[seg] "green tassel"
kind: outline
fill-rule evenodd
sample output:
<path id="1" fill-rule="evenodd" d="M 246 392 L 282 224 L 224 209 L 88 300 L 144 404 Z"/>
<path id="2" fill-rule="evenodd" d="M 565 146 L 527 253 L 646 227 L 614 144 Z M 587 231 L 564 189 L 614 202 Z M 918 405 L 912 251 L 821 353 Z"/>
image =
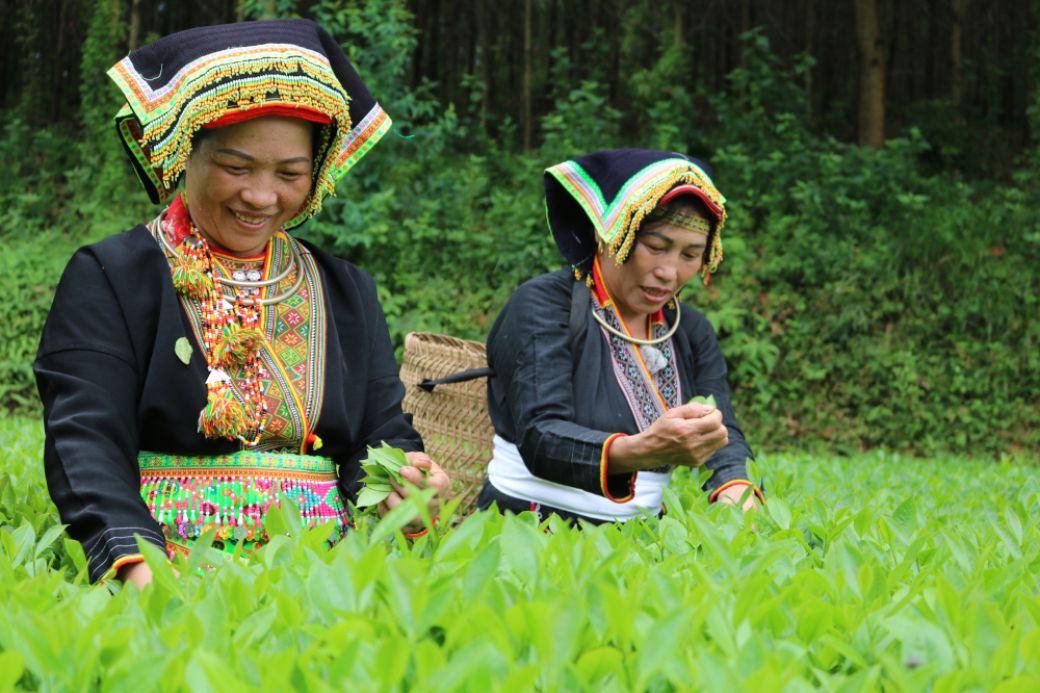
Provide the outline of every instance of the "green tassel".
<path id="1" fill-rule="evenodd" d="M 174 286 L 179 293 L 189 298 L 201 300 L 207 297 L 211 286 L 211 282 L 202 270 L 197 267 L 195 263 L 188 262 L 182 256 L 172 271 L 172 278 Z"/>
<path id="2" fill-rule="evenodd" d="M 244 328 L 236 324 L 231 324 L 225 331 L 214 346 L 213 351 L 213 356 L 217 364 L 225 366 L 244 364 L 250 357 L 257 353 L 260 347 L 262 335 L 256 327 Z"/>
<path id="3" fill-rule="evenodd" d="M 200 413 L 198 425 L 199 431 L 203 433 L 206 438 L 213 439 L 221 438 L 234 439 L 245 432 L 246 426 L 246 414 L 245 409 L 226 384 L 218 383 L 208 389 L 207 404 Z"/>

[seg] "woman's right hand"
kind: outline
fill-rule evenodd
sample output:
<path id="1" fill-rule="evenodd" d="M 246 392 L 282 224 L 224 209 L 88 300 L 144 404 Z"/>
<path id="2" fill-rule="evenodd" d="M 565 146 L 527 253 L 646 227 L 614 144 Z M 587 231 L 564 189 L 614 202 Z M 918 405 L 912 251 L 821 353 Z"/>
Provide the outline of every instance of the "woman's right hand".
<path id="1" fill-rule="evenodd" d="M 145 586 L 151 583 L 153 579 L 153 574 L 150 568 L 146 562 L 142 561 L 125 565 L 117 571 L 117 578 L 124 583 L 131 583 L 140 590 L 143 590 Z"/>
<path id="2" fill-rule="evenodd" d="M 723 423 L 721 411 L 714 407 L 698 403 L 689 403 L 669 410 L 649 427 L 640 433 L 615 439 L 609 450 L 609 470 L 611 474 L 624 473 L 667 465 L 698 467 L 704 464 L 714 453 L 728 444 L 728 430 Z"/>

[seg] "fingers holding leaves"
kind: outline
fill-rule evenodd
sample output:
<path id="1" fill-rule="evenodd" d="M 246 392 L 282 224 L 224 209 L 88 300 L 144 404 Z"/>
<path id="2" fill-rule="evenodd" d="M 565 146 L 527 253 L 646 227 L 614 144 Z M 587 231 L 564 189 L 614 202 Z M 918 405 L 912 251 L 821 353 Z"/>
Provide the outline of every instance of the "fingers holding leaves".
<path id="1" fill-rule="evenodd" d="M 404 452 L 383 442 L 380 448 L 368 447 L 369 456 L 362 464 L 362 468 L 366 475 L 361 480 L 362 486 L 355 504 L 358 508 L 365 508 L 379 505 L 395 492 L 395 485 L 400 486 L 404 479 L 401 473 L 401 468 L 409 466 L 409 461 Z"/>
<path id="2" fill-rule="evenodd" d="M 415 489 L 432 489 L 434 493 L 428 502 L 429 513 L 433 514 L 440 500 L 447 496 L 450 489 L 450 480 L 445 471 L 423 452 L 417 451 L 406 453 L 385 443 L 379 448 L 369 447 L 369 457 L 361 463 L 365 474 L 361 481 L 363 485 L 358 495 L 356 507 L 368 509 L 375 508 L 381 518 L 404 502 Z M 421 527 L 421 518 L 416 518 L 408 527 Z"/>
<path id="3" fill-rule="evenodd" d="M 445 499 L 450 491 L 450 479 L 445 470 L 436 463 L 424 452 L 405 453 L 410 465 L 401 469 L 401 476 L 419 488 L 432 488 L 436 493 L 436 498 Z"/>

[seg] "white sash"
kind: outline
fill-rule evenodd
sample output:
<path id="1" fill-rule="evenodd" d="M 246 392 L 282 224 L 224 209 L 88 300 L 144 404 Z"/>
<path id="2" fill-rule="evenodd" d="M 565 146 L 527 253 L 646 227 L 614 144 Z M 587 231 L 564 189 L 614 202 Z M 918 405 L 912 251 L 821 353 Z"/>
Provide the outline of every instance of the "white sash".
<path id="1" fill-rule="evenodd" d="M 633 498 L 623 503 L 617 503 L 605 497 L 570 486 L 556 483 L 534 476 L 525 465 L 516 446 L 495 434 L 493 455 L 488 465 L 488 475 L 493 486 L 501 492 L 519 499 L 542 504 L 594 519 L 610 521 L 625 521 L 648 514 L 657 515 L 661 510 L 663 490 L 669 483 L 672 472 L 662 473 L 642 470 L 637 473 Z"/>

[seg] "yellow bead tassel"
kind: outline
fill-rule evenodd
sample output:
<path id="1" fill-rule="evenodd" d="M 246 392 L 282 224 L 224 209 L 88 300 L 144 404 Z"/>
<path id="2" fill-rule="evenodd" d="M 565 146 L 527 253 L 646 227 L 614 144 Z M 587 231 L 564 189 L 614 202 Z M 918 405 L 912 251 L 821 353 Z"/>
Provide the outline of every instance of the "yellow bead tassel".
<path id="1" fill-rule="evenodd" d="M 309 446 L 312 451 L 319 451 L 323 446 L 323 442 L 321 438 L 312 432 L 305 439 L 304 451 L 306 451 L 306 447 Z"/>
<path id="2" fill-rule="evenodd" d="M 234 439 L 246 429 L 246 413 L 242 404 L 235 396 L 225 381 L 211 384 L 208 388 L 208 396 L 206 405 L 200 413 L 198 427 L 205 437 L 210 439 L 225 438 Z"/>

